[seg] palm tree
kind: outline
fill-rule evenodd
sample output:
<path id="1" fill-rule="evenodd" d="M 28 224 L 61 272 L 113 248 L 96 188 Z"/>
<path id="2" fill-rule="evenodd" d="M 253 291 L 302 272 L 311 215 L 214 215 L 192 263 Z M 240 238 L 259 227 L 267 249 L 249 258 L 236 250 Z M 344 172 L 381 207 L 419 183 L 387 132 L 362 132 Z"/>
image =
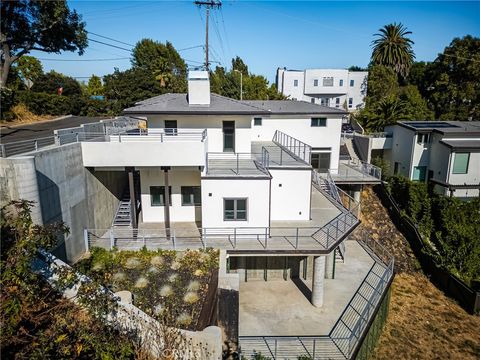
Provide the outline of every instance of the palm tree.
<path id="1" fill-rule="evenodd" d="M 393 68 L 395 72 L 403 77 L 406 77 L 415 57 L 412 47 L 413 41 L 405 35 L 413 34 L 400 23 L 393 23 L 385 26 L 379 30 L 379 33 L 373 35 L 379 37 L 372 42 L 373 49 L 372 56 L 372 62 L 375 64 L 387 66 Z"/>

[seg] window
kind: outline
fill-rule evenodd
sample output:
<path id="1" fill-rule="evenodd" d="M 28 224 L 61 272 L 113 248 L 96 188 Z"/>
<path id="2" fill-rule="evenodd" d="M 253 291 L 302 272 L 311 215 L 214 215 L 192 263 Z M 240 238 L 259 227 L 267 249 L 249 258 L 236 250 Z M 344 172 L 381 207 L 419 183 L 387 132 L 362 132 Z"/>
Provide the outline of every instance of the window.
<path id="1" fill-rule="evenodd" d="M 312 118 L 311 121 L 311 127 L 326 127 L 327 123 L 327 119 L 325 118 Z"/>
<path id="2" fill-rule="evenodd" d="M 298 80 L 294 80 L 293 86 L 296 87 L 298 87 Z"/>
<path id="3" fill-rule="evenodd" d="M 165 206 L 165 187 L 163 186 L 151 186 L 150 188 L 151 206 Z M 171 190 L 171 186 L 169 186 L 169 205 L 172 206 Z"/>
<path id="4" fill-rule="evenodd" d="M 415 168 L 414 166 L 412 180 L 416 181 L 420 181 L 424 182 L 426 177 L 426 166 L 416 166 Z"/>
<path id="5" fill-rule="evenodd" d="M 329 106 L 329 100 L 331 99 L 327 98 L 321 98 L 321 105 L 325 106 Z"/>
<path id="6" fill-rule="evenodd" d="M 468 172 L 469 160 L 470 153 L 455 153 L 454 156 L 453 170 L 452 173 L 455 174 L 467 174 Z"/>
<path id="7" fill-rule="evenodd" d="M 342 87 L 343 87 L 343 82 L 344 84 L 343 79 L 340 79 L 339 82 L 339 86 Z"/>
<path id="8" fill-rule="evenodd" d="M 335 106 L 338 108 L 340 105 L 340 98 L 336 98 L 336 101 Z"/>
<path id="9" fill-rule="evenodd" d="M 323 77 L 323 84 L 324 88 L 326 86 L 328 87 L 333 86 L 333 77 Z"/>
<path id="10" fill-rule="evenodd" d="M 247 198 L 239 199 L 230 199 L 224 198 L 224 221 L 247 221 Z"/>
<path id="11" fill-rule="evenodd" d="M 315 79 L 314 82 L 314 86 L 317 87 L 318 85 L 318 79 Z"/>
<path id="12" fill-rule="evenodd" d="M 262 118 L 254 118 L 254 126 L 262 126 Z"/>
<path id="13" fill-rule="evenodd" d="M 311 156 L 311 164 L 314 169 L 319 169 L 317 170 L 321 173 L 326 173 L 328 172 L 330 168 L 330 164 L 331 154 L 330 152 L 323 152 L 321 153 L 312 153 Z"/>
<path id="14" fill-rule="evenodd" d="M 311 103 L 315 103 L 315 98 L 311 98 Z"/>
<path id="15" fill-rule="evenodd" d="M 177 121 L 175 120 L 165 120 L 165 133 L 166 135 L 175 136 L 177 135 Z"/>
<path id="16" fill-rule="evenodd" d="M 198 186 L 182 186 L 181 189 L 182 202 L 182 206 L 200 206 L 201 204 L 201 188 Z"/>
<path id="17" fill-rule="evenodd" d="M 350 80 L 350 87 L 353 87 L 354 85 L 354 80 Z"/>
<path id="18" fill-rule="evenodd" d="M 353 98 L 349 98 L 348 103 L 348 107 L 351 108 L 353 107 Z"/>
<path id="19" fill-rule="evenodd" d="M 425 145 L 425 144 L 429 143 L 430 139 L 430 135 L 429 133 L 426 133 L 422 134 L 418 134 L 417 137 L 417 143 Z"/>

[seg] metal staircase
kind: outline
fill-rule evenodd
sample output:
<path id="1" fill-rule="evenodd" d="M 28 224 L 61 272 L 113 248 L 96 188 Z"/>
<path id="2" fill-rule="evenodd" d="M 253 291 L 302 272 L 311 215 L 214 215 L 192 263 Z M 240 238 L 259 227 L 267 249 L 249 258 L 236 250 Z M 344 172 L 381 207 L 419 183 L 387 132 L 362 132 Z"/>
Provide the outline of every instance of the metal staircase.
<path id="1" fill-rule="evenodd" d="M 124 192 L 123 196 L 120 202 L 115 215 L 112 226 L 117 227 L 129 227 L 132 225 L 131 212 L 131 203 L 129 195 L 129 189 L 127 188 Z"/>

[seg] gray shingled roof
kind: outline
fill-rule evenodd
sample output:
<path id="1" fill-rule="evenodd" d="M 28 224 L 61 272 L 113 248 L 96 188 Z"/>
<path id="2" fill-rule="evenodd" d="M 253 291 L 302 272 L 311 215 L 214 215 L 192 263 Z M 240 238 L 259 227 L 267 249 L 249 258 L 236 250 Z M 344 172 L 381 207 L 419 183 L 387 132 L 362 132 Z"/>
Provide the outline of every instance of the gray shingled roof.
<path id="1" fill-rule="evenodd" d="M 238 115 L 260 115 L 283 114 L 337 114 L 342 115 L 347 113 L 346 111 L 314 104 L 302 101 L 284 100 L 269 100 L 241 101 L 211 93 L 211 102 L 209 106 L 202 105 L 192 106 L 188 104 L 187 94 L 183 93 L 168 93 L 138 102 L 132 107 L 125 109 L 123 114 L 166 114 L 219 115 L 227 114 Z"/>
<path id="2" fill-rule="evenodd" d="M 244 103 L 261 108 L 268 111 L 272 114 L 340 114 L 349 114 L 345 110 L 341 109 L 324 106 L 303 101 L 285 100 L 245 100 Z"/>

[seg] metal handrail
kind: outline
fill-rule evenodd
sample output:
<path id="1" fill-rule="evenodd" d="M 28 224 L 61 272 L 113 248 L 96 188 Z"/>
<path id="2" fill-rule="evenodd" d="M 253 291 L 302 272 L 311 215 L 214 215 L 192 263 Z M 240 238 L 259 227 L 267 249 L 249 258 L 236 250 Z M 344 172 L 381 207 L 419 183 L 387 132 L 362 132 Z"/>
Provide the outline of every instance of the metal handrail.
<path id="1" fill-rule="evenodd" d="M 281 147 L 291 155 L 308 164 L 310 164 L 312 150 L 311 146 L 297 139 L 278 130 L 276 130 L 273 137 L 272 141 Z"/>
<path id="2" fill-rule="evenodd" d="M 357 177 L 359 171 L 364 178 L 369 176 L 374 177 L 381 180 L 382 173 L 382 169 L 379 167 L 359 159 L 350 159 L 348 160 L 342 160 L 341 163 L 347 167 L 352 169 L 356 171 L 352 175 L 352 177 Z M 349 177 L 348 170 L 347 168 L 347 174 L 344 176 Z M 332 169 L 328 169 L 328 173 L 331 173 Z"/>

